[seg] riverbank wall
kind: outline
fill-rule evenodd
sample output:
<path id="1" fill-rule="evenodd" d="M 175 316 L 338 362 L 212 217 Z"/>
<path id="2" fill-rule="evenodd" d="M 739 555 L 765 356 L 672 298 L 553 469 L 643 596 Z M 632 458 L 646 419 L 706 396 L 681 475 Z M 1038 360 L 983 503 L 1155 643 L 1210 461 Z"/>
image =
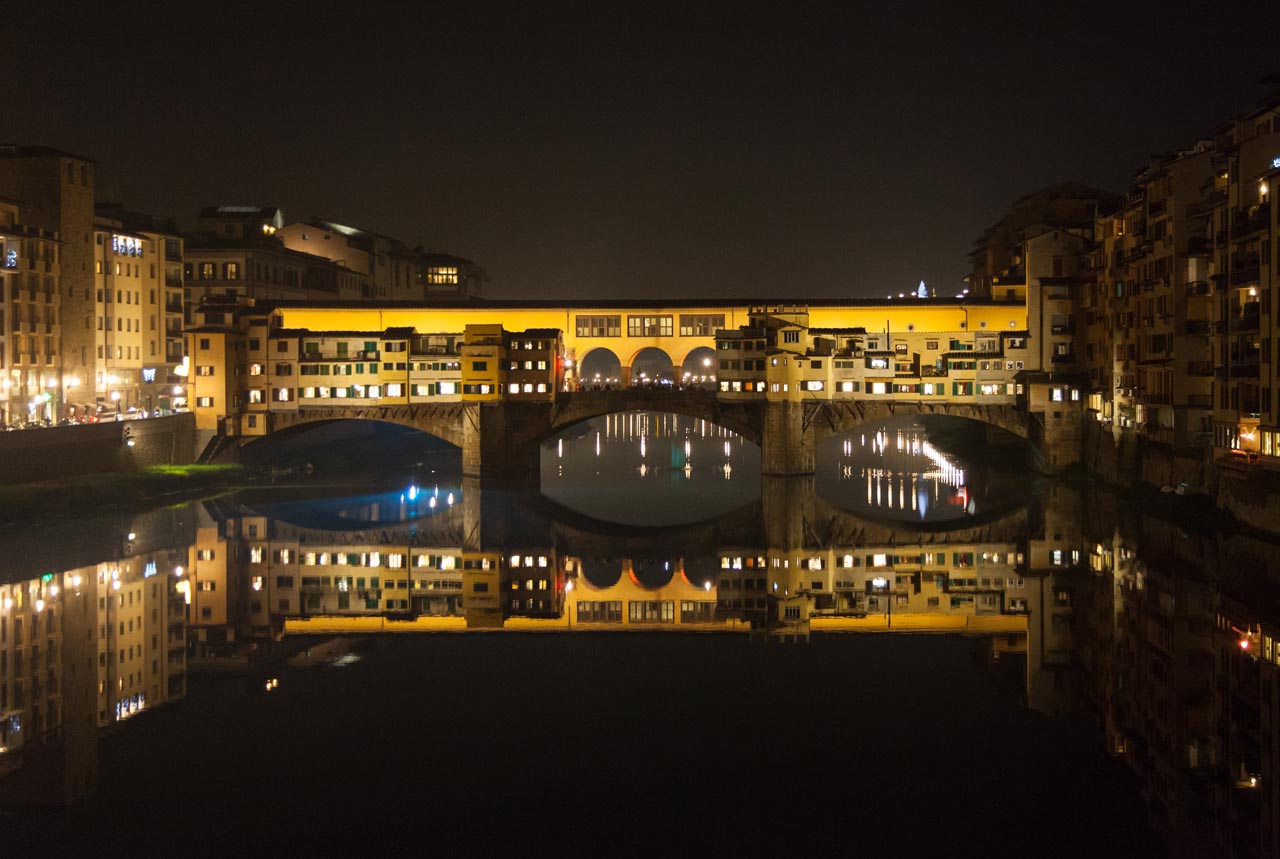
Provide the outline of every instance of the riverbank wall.
<path id="1" fill-rule="evenodd" d="M 14 431 L 0 433 L 0 484 L 11 484 L 118 471 L 130 471 L 158 465 L 188 464 L 195 460 L 195 421 L 192 412 L 161 417 Z"/>
<path id="2" fill-rule="evenodd" d="M 1230 514 L 1241 524 L 1280 537 L 1280 473 L 1254 463 L 1230 458 L 1214 459 L 1212 450 L 1180 452 L 1165 445 L 1151 442 L 1130 431 L 1113 432 L 1111 427 L 1091 421 L 1086 428 L 1084 443 L 1084 462 L 1089 471 L 1102 480 L 1129 490 L 1144 484 L 1160 488 L 1175 487 L 1186 493 L 1212 498 L 1218 508 Z"/>

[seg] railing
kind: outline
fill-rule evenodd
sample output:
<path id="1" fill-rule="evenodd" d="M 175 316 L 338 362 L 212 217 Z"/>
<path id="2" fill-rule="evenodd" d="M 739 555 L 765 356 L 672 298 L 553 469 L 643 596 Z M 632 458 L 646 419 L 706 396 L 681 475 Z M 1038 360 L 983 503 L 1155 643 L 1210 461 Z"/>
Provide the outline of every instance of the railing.
<path id="1" fill-rule="evenodd" d="M 1236 268 L 1231 271 L 1229 282 L 1233 286 L 1243 285 L 1256 282 L 1259 280 L 1260 269 L 1258 265 L 1247 265 Z"/>
<path id="2" fill-rule="evenodd" d="M 1230 330 L 1233 332 L 1250 333 L 1259 331 L 1259 316 L 1256 314 L 1246 314 L 1234 317 L 1231 321 Z"/>
<path id="3" fill-rule="evenodd" d="M 1256 360 L 1249 362 L 1233 363 L 1230 368 L 1230 378 L 1246 378 L 1257 379 L 1259 374 L 1259 365 Z"/>
<path id="4" fill-rule="evenodd" d="M 1186 291 L 1188 295 L 1192 295 L 1199 296 L 1208 295 L 1210 291 L 1207 281 L 1192 281 L 1187 284 Z"/>
<path id="5" fill-rule="evenodd" d="M 1270 218 L 1269 206 L 1260 209 L 1232 226 L 1230 233 L 1231 239 L 1235 240 L 1265 229 L 1269 226 Z"/>
<path id="6" fill-rule="evenodd" d="M 1150 243 L 1145 241 L 1125 250 L 1123 254 L 1123 259 L 1127 262 L 1131 262 L 1147 255 L 1150 250 Z"/>
<path id="7" fill-rule="evenodd" d="M 324 352 L 303 352 L 298 360 L 302 362 L 313 361 L 355 361 L 380 360 L 381 356 L 380 351 L 362 351 L 343 354 Z"/>
<path id="8" fill-rule="evenodd" d="M 1209 377 L 1213 375 L 1214 365 L 1210 362 L 1190 362 L 1187 366 L 1187 375 L 1195 377 Z"/>
<path id="9" fill-rule="evenodd" d="M 1188 320 L 1185 324 L 1186 335 L 1206 335 L 1210 333 L 1211 323 L 1206 320 Z"/>
<path id="10" fill-rule="evenodd" d="M 1213 399 L 1211 395 L 1203 394 L 1191 394 L 1186 397 L 1186 404 L 1192 407 L 1211 408 L 1213 404 Z"/>

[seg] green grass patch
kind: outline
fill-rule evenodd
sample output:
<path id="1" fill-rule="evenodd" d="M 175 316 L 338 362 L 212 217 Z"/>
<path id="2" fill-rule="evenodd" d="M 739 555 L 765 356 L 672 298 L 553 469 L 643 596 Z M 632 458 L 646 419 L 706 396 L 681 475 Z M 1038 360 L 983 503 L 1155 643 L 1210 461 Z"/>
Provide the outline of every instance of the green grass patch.
<path id="1" fill-rule="evenodd" d="M 148 508 L 162 503 L 167 496 L 197 495 L 251 482 L 248 471 L 236 465 L 190 465 L 157 466 L 137 471 L 105 473 L 53 479 L 36 483 L 0 485 L 0 521 L 12 522 L 26 519 L 78 514 L 93 511 L 113 511 Z"/>

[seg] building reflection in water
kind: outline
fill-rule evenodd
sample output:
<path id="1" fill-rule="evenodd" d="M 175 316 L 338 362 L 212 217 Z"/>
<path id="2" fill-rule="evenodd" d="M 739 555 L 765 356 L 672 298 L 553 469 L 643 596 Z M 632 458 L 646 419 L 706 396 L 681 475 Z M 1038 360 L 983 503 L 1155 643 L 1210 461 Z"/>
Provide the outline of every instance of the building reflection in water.
<path id="1" fill-rule="evenodd" d="M 1154 823 L 1203 855 L 1280 855 L 1280 598 L 1272 572 L 1280 567 L 1280 547 L 1240 535 L 1194 536 L 1163 520 L 1135 515 L 1110 496 L 1051 486 L 1032 505 L 980 524 L 929 531 L 855 516 L 818 498 L 811 480 L 768 482 L 758 503 L 712 522 L 669 528 L 650 536 L 564 512 L 541 497 L 482 491 L 471 483 L 395 491 L 376 510 L 364 499 L 330 502 L 321 527 L 238 506 L 189 507 L 180 523 L 128 525 L 103 560 L 0 584 L 0 797 L 6 802 L 70 802 L 93 790 L 98 732 L 119 722 L 146 723 L 146 712 L 185 695 L 187 673 L 237 671 L 265 691 L 279 684 L 287 656 L 321 663 L 350 658 L 350 642 L 366 635 L 484 631 L 738 634 L 801 644 L 817 634 L 944 633 L 971 637 L 989 671 L 1030 707 L 1049 714 L 1087 714 L 1097 719 L 1106 749 L 1133 770 Z M 939 491 L 964 485 L 937 463 Z"/>
<path id="2" fill-rule="evenodd" d="M 153 532 L 154 518 L 137 523 L 151 532 L 140 537 L 131 524 L 122 527 L 118 551 L 106 550 L 113 559 L 0 585 L 0 804 L 55 804 L 75 801 L 92 791 L 97 780 L 97 732 L 186 695 L 186 615 L 182 591 L 189 539 L 168 529 Z M 159 543 L 181 542 L 177 548 L 150 548 L 157 538 Z"/>

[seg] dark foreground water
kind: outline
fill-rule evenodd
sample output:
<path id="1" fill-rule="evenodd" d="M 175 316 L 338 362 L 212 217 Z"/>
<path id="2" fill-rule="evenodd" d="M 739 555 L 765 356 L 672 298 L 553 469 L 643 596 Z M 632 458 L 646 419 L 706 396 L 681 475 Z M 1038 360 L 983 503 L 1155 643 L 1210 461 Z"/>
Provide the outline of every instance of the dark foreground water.
<path id="1" fill-rule="evenodd" d="M 1011 457 L 961 449 L 908 422 L 829 443 L 813 479 L 762 479 L 757 450 L 715 428 L 667 415 L 630 415 L 592 423 L 544 448 L 541 489 L 501 489 L 463 480 L 439 459 L 341 485 L 308 483 L 124 518 L 106 516 L 0 532 L 10 562 L 0 575 L 0 856 L 428 854 L 719 855 L 1270 856 L 1277 805 L 1273 707 L 1277 547 L 1249 536 L 1198 532 L 1099 493 L 1034 482 Z"/>
<path id="2" fill-rule="evenodd" d="M 829 636 L 797 648 L 770 647 L 744 637 L 598 635 L 405 637 L 371 642 L 365 659 L 349 666 L 286 672 L 275 694 L 248 694 L 234 682 L 192 678 L 185 701 L 103 740 L 99 792 L 86 806 L 38 825 L 31 847 L 56 843 L 87 853 L 127 843 L 129 853 L 214 852 L 291 855 L 347 849 L 361 853 L 389 844 L 420 853 L 627 855 L 764 854 L 802 850 L 830 855 L 914 855 L 926 849 L 965 849 L 961 855 L 1064 855 L 1102 845 L 1120 855 L 1142 855 L 1150 846 L 1132 786 L 1087 730 L 1019 708 L 980 670 L 963 638 Z M 1088 815 L 1088 827 L 1063 826 L 1065 814 Z"/>

